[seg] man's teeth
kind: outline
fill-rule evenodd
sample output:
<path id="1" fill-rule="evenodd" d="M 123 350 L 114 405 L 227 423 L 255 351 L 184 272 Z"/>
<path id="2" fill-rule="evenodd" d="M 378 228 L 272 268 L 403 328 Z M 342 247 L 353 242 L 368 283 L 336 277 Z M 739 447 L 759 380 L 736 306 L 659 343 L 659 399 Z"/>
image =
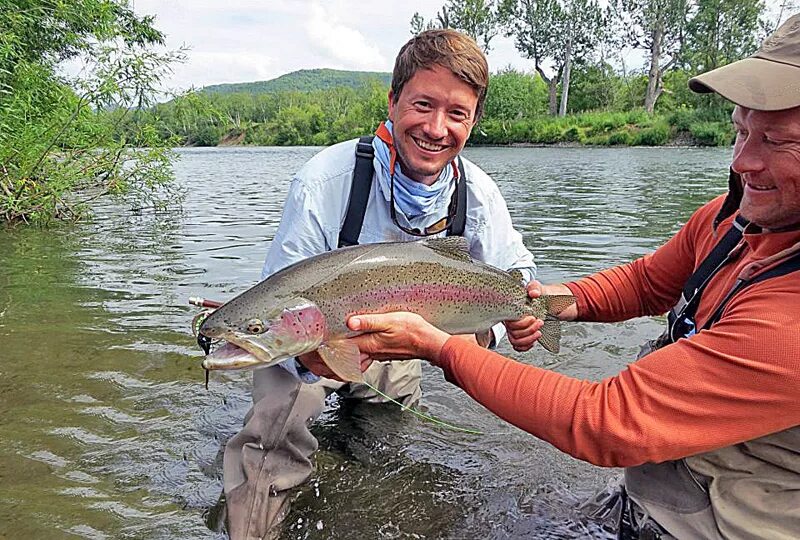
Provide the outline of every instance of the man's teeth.
<path id="1" fill-rule="evenodd" d="M 761 186 L 750 184 L 747 185 L 752 189 L 757 190 L 768 190 L 773 189 L 772 186 Z"/>
<path id="2" fill-rule="evenodd" d="M 417 144 L 422 148 L 426 150 L 433 151 L 439 151 L 444 150 L 445 146 L 429 143 L 418 139 L 414 139 Z"/>

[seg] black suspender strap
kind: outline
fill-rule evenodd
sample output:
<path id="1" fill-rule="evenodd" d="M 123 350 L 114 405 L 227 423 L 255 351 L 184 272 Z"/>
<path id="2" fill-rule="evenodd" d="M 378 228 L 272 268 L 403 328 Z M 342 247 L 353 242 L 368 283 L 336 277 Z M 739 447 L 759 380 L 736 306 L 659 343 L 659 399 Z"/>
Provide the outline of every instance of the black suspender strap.
<path id="1" fill-rule="evenodd" d="M 684 296 L 687 300 L 706 284 L 725 260 L 736 245 L 741 241 L 744 229 L 749 222 L 740 216 L 737 216 L 732 224 L 731 228 L 727 232 L 695 271 L 684 286 L 683 292 Z"/>
<path id="2" fill-rule="evenodd" d="M 775 277 L 778 277 L 795 271 L 800 270 L 800 254 L 795 254 L 772 268 L 748 280 L 739 279 L 724 298 L 713 314 L 703 326 L 703 329 L 708 329 L 720 319 L 725 308 L 729 301 L 739 292 L 743 289 L 761 281 Z"/>
<path id="3" fill-rule="evenodd" d="M 675 335 L 674 329 L 677 320 L 693 320 L 703 292 L 710 280 L 724 265 L 728 263 L 730 254 L 742 239 L 744 230 L 749 222 L 738 215 L 733 222 L 730 228 L 689 278 L 683 288 L 681 297 L 676 305 L 671 310 L 668 315 L 668 335 L 674 341 L 681 335 Z"/>
<path id="4" fill-rule="evenodd" d="M 467 200 L 467 195 L 466 176 L 463 165 L 463 161 L 459 156 L 458 165 L 459 177 L 456 186 L 456 214 L 450 227 L 447 232 L 447 236 L 463 236 L 466 222 Z"/>
<path id="5" fill-rule="evenodd" d="M 356 146 L 356 159 L 346 217 L 339 235 L 338 248 L 357 245 L 362 227 L 371 188 L 374 169 L 373 161 L 374 155 L 374 150 L 372 143 L 374 136 L 362 136 Z"/>

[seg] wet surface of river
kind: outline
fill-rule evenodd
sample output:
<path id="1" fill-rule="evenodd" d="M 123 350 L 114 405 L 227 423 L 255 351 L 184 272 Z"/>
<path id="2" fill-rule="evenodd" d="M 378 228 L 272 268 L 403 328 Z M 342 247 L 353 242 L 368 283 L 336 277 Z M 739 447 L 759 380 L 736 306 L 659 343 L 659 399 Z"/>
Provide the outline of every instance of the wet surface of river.
<path id="1" fill-rule="evenodd" d="M 221 446 L 238 429 L 249 406 L 249 373 L 213 374 L 208 392 L 204 389 L 200 358 L 188 325 L 195 310 L 186 304 L 191 295 L 225 300 L 255 283 L 280 215 L 290 176 L 317 148 L 181 149 L 175 175 L 189 193 L 182 209 L 165 216 L 137 215 L 111 203 L 98 207 L 93 222 L 50 230 L 17 228 L 0 234 L 0 538 L 225 538 L 206 527 L 203 519 L 221 492 Z M 444 421 L 484 431 L 480 436 L 446 431 L 394 407 L 333 403 L 313 429 L 320 441 L 314 476 L 299 493 L 282 533 L 283 538 L 556 538 L 603 536 L 593 524 L 576 518 L 574 505 L 620 473 L 586 465 L 494 417 L 428 366 L 424 374 L 424 408 Z M 699 205 L 725 190 L 728 149 L 471 148 L 465 153 L 497 180 L 526 243 L 536 256 L 542 282 L 566 280 L 635 258 L 662 244 Z M 615 374 L 633 359 L 640 342 L 661 332 L 658 320 L 640 319 L 617 325 L 565 324 L 561 352 L 556 358 L 538 349 L 519 355 L 503 344 L 500 352 L 577 377 L 596 380 Z"/>

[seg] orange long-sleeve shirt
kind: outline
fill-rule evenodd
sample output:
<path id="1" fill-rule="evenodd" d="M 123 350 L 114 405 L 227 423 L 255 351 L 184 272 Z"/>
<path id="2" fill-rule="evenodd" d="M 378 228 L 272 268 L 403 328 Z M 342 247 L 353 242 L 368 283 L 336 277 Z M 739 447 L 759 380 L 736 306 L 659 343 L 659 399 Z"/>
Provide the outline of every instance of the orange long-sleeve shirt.
<path id="1" fill-rule="evenodd" d="M 800 272 L 770 279 L 752 285 L 731 299 L 720 321 L 711 328 L 658 350 L 634 363 L 618 375 L 599 382 L 584 381 L 511 360 L 460 339 L 449 339 L 438 363 L 448 379 L 500 417 L 576 457 L 601 466 L 632 466 L 647 462 L 661 462 L 713 450 L 800 425 Z M 679 232 L 657 251 L 627 265 L 607 270 L 567 285 L 576 297 L 580 321 L 617 321 L 639 316 L 665 313 L 678 299 L 685 281 L 731 225 L 732 217 L 722 223 L 714 236 L 711 224 L 722 203 L 721 197 L 699 209 Z M 746 265 L 784 250 L 800 241 L 800 231 L 746 235 L 743 255 L 719 272 L 707 287 L 697 312 L 698 328 L 708 319 Z"/>

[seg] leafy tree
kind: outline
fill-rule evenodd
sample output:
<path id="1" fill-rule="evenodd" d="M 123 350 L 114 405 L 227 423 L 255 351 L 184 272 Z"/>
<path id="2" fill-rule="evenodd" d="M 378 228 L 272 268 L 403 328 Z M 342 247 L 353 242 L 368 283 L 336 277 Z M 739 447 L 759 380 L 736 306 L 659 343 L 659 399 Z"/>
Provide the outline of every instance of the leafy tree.
<path id="1" fill-rule="evenodd" d="M 684 41 L 686 26 L 690 16 L 691 5 L 690 0 L 612 0 L 612 5 L 618 17 L 618 21 L 623 29 L 622 40 L 636 48 L 647 50 L 648 61 L 648 83 L 644 100 L 644 107 L 647 112 L 652 114 L 656 103 L 663 90 L 663 77 L 665 72 L 678 62 Z"/>
<path id="2" fill-rule="evenodd" d="M 612 66 L 604 62 L 596 64 L 590 64 L 579 66 L 574 73 L 571 84 L 569 107 L 569 113 L 614 109 L 624 110 L 624 107 L 618 107 L 618 100 L 623 88 L 623 81 L 614 72 Z"/>
<path id="3" fill-rule="evenodd" d="M 574 62 L 582 62 L 592 53 L 597 45 L 604 37 L 605 19 L 598 5 L 596 0 L 564 0 L 562 7 L 563 11 L 563 38 L 565 42 L 562 60 L 564 66 L 561 81 L 562 90 L 559 109 L 559 116 L 566 116 L 571 78 L 571 69 Z"/>
<path id="4" fill-rule="evenodd" d="M 762 0 L 696 0 L 698 10 L 687 26 L 683 63 L 689 66 L 696 73 L 708 71 L 740 59 L 753 53 L 757 49 L 756 37 L 764 7 Z"/>
<path id="5" fill-rule="evenodd" d="M 135 130 L 136 142 L 150 146 L 148 150 L 136 150 L 126 138 L 113 138 L 125 118 L 149 103 L 155 91 L 158 78 L 163 75 L 170 62 L 180 58 L 181 53 L 154 53 L 150 47 L 163 44 L 163 35 L 153 27 L 152 17 L 139 17 L 124 0 L 85 0 L 66 2 L 55 0 L 0 0 L 0 169 L 0 216 L 7 221 L 47 221 L 54 217 L 75 218 L 82 216 L 89 201 L 103 195 L 111 194 L 130 197 L 137 206 L 147 203 L 160 205 L 175 197 L 170 184 L 170 141 L 164 141 L 151 125 Z M 71 79 L 58 75 L 58 65 L 64 59 L 84 57 L 87 64 L 81 77 Z M 120 109 L 118 114 L 103 113 L 110 109 Z"/>
<path id="6" fill-rule="evenodd" d="M 490 42 L 497 35 L 499 30 L 498 21 L 497 4 L 496 0 L 448 0 L 438 13 L 436 19 L 426 22 L 420 14 L 415 12 L 411 20 L 411 33 L 417 35 L 423 31 L 434 28 L 452 28 L 460 31 L 472 37 L 482 48 L 484 52 L 488 53 L 490 49 Z"/>
<path id="7" fill-rule="evenodd" d="M 517 50 L 534 62 L 534 68 L 549 88 L 549 113 L 554 116 L 557 112 L 557 87 L 564 65 L 556 65 L 554 74 L 548 75 L 545 69 L 548 64 L 561 56 L 560 51 L 561 38 L 559 29 L 562 25 L 563 13 L 558 0 L 503 0 L 499 11 L 508 36 L 513 36 Z"/>
<path id="8" fill-rule="evenodd" d="M 492 76 L 487 94 L 484 111 L 485 117 L 505 121 L 520 120 L 526 118 L 532 118 L 547 113 L 547 87 L 539 77 L 508 69 Z"/>
<path id="9" fill-rule="evenodd" d="M 558 83 L 562 83 L 562 101 L 560 109 L 561 117 L 566 113 L 572 64 L 589 56 L 602 39 L 603 18 L 596 0 L 504 0 L 500 8 L 500 17 L 506 29 L 506 34 L 514 37 L 517 49 L 526 57 L 534 61 L 534 68 L 548 85 L 549 93 L 549 110 L 551 115 L 556 115 L 558 111 Z M 545 70 L 546 66 L 552 66 L 553 73 L 549 75 Z"/>

